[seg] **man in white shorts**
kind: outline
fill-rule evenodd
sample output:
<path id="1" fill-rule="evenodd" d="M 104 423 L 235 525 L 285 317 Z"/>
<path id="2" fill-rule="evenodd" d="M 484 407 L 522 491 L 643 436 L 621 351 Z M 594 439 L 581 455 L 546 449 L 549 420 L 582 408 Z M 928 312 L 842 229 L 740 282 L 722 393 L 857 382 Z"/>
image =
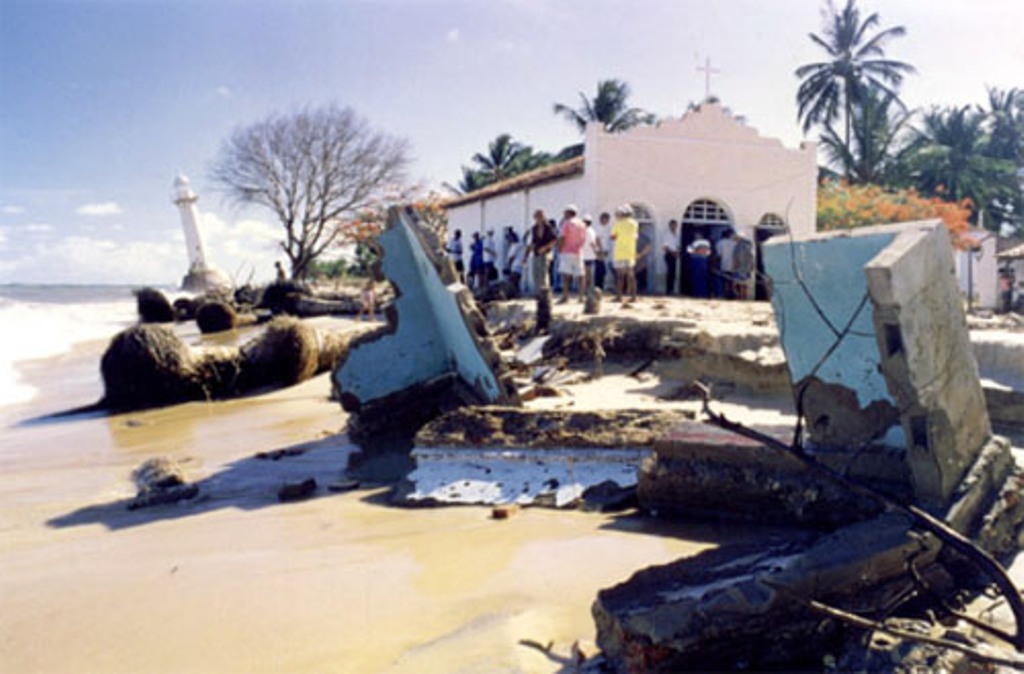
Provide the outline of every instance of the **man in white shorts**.
<path id="1" fill-rule="evenodd" d="M 568 301 L 569 289 L 575 278 L 579 300 L 583 299 L 585 290 L 583 286 L 584 266 L 582 255 L 582 249 L 586 239 L 586 225 L 577 217 L 578 209 L 573 205 L 568 205 L 564 210 L 563 219 L 559 226 L 558 237 L 558 244 L 559 258 L 558 270 L 562 277 L 562 297 L 560 302 L 564 303 Z"/>

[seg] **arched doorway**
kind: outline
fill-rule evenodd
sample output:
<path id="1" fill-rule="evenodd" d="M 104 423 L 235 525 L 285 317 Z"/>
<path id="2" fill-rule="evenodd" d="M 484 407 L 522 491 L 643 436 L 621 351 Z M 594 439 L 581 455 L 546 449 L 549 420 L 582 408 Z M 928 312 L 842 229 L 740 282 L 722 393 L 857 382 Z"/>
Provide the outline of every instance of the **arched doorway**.
<path id="1" fill-rule="evenodd" d="M 655 263 L 656 259 L 655 252 L 656 236 L 654 215 L 651 209 L 644 204 L 634 203 L 631 206 L 634 218 L 639 225 L 637 245 L 638 253 L 647 247 L 647 252 L 641 260 L 639 256 L 636 263 L 637 292 L 646 295 L 654 285 Z"/>
<path id="2" fill-rule="evenodd" d="M 774 213 L 766 213 L 761 218 L 755 228 L 755 253 L 756 269 L 755 300 L 770 300 L 772 292 L 770 280 L 765 273 L 762 252 L 762 244 L 772 237 L 786 233 L 789 229 L 783 218 Z"/>
<path id="3" fill-rule="evenodd" d="M 692 201 L 687 207 L 681 219 L 680 247 L 681 253 L 680 275 L 682 294 L 692 296 L 696 288 L 690 261 L 686 252 L 688 247 L 699 238 L 707 239 L 714 246 L 725 231 L 733 226 L 732 218 L 723 206 L 714 200 L 703 198 Z"/>

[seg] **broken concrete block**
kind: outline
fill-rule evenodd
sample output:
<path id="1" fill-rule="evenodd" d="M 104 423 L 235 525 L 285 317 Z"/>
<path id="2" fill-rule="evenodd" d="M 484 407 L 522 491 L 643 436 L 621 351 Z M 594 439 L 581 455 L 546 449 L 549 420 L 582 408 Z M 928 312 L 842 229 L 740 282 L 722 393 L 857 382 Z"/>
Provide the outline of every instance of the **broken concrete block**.
<path id="1" fill-rule="evenodd" d="M 417 436 L 412 455 L 417 467 L 409 474 L 407 488 L 399 497 L 407 504 L 531 504 L 573 508 L 591 495 L 596 502 L 607 496 L 610 504 L 627 500 L 621 490 L 631 490 L 636 484 L 640 462 L 649 455 L 655 440 L 680 420 L 679 413 L 641 410 L 575 412 L 494 407 L 460 408 L 427 424 Z"/>
<path id="2" fill-rule="evenodd" d="M 898 402 L 918 502 L 934 507 L 946 504 L 960 480 L 992 433 L 955 274 L 952 248 L 945 225 L 938 221 L 902 229 L 896 238 L 864 267 L 874 311 L 875 333 L 881 357 L 880 364 L 890 391 Z"/>
<path id="3" fill-rule="evenodd" d="M 459 283 L 446 284 L 441 278 L 447 263 L 427 241 L 428 233 L 397 208 L 389 210 L 387 225 L 379 240 L 382 250 L 381 269 L 395 289 L 396 299 L 387 313 L 388 325 L 386 330 L 355 340 L 348 355 L 333 372 L 343 408 L 357 414 L 363 431 L 371 432 L 379 426 L 393 427 L 406 417 L 415 428 L 443 406 L 440 401 L 447 401 L 453 406 L 460 404 L 519 404 L 517 393 L 507 376 L 496 347 L 489 338 L 487 329 L 469 290 Z"/>
<path id="4" fill-rule="evenodd" d="M 641 508 L 662 516 L 794 525 L 828 529 L 878 514 L 882 509 L 876 501 L 857 496 L 838 486 L 815 477 L 797 458 L 756 441 L 707 424 L 684 421 L 654 443 L 654 455 L 643 463 L 639 480 L 637 497 Z M 900 500 L 908 499 L 910 493 L 909 476 L 900 452 L 881 446 L 873 446 L 856 455 L 822 448 L 815 451 L 815 458 L 853 478 L 866 479 L 875 487 Z M 782 442 L 789 443 L 792 428 L 762 429 Z"/>
<path id="5" fill-rule="evenodd" d="M 600 592 L 592 610 L 596 624 L 598 644 L 616 672 L 728 671 L 736 669 L 759 670 L 809 663 L 820 665 L 822 654 L 839 643 L 842 632 L 839 625 L 810 610 L 805 601 L 812 599 L 849 611 L 870 614 L 885 607 L 914 584 L 906 569 L 909 559 L 925 577 L 936 553 L 924 539 L 908 539 L 909 522 L 899 515 L 884 515 L 819 537 L 794 531 L 781 541 L 728 546 L 638 572 L 622 584 Z"/>
<path id="6" fill-rule="evenodd" d="M 764 249 L 765 265 L 775 287 L 773 304 L 797 399 L 811 443 L 853 451 L 875 443 L 905 450 L 916 502 L 937 511 L 947 507 L 957 484 L 992 433 L 970 344 L 947 231 L 940 219 L 813 235 L 799 239 L 766 242 Z"/>
<path id="7" fill-rule="evenodd" d="M 885 379 L 879 368 L 879 357 L 864 267 L 899 235 L 896 226 L 862 228 L 838 233 L 820 233 L 792 240 L 779 237 L 764 244 L 763 251 L 766 271 L 772 279 L 774 291 L 772 301 L 781 342 L 785 352 L 798 406 L 803 412 L 808 438 L 813 442 L 831 446 L 851 448 L 869 442 L 877 442 L 905 448 L 899 422 L 897 402 L 889 392 Z M 838 339 L 845 329 L 846 338 Z M 855 429 L 855 438 L 848 434 Z"/>

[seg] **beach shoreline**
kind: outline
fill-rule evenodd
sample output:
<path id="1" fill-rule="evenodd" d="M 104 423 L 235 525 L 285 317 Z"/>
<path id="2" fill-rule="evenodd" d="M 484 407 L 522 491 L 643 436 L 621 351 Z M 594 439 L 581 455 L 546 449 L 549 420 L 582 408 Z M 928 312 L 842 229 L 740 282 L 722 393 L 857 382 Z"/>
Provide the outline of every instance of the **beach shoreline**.
<path id="1" fill-rule="evenodd" d="M 329 375 L 262 395 L 228 401 L 188 403 L 160 409 L 23 424 L 16 421 L 93 402 L 101 343 L 87 342 L 60 356 L 20 365 L 21 373 L 40 392 L 33 401 L 4 409 L 7 443 L 2 454 L 0 578 L 0 668 L 6 671 L 183 672 L 342 672 L 558 671 L 575 641 L 594 639 L 590 606 L 598 589 L 622 581 L 639 568 L 691 554 L 742 534 L 718 534 L 713 526 L 675 525 L 635 516 L 527 509 L 508 521 L 492 520 L 489 508 L 400 509 L 387 505 L 380 487 L 335 494 L 323 488 L 332 475 L 339 479 L 354 448 L 344 437 L 345 413 L 329 396 Z M 134 493 L 130 472 L 146 459 L 165 455 L 180 462 L 190 479 L 212 486 L 206 500 L 129 513 L 123 506 Z M 315 498 L 298 503 L 278 504 L 275 488 L 289 475 L 306 471 L 323 478 Z M 294 445 L 315 448 L 298 457 L 258 462 L 253 455 Z M 519 644 L 523 639 L 556 644 L 550 656 Z"/>

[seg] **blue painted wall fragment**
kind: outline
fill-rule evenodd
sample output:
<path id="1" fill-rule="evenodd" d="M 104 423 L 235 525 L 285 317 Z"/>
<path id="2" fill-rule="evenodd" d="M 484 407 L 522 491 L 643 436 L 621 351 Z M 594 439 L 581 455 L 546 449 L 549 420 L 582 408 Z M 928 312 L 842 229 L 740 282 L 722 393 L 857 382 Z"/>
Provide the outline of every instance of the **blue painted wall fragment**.
<path id="1" fill-rule="evenodd" d="M 766 271 L 773 283 L 773 308 L 794 386 L 813 376 L 828 385 L 835 385 L 854 393 L 862 410 L 874 405 L 896 408 L 896 403 L 879 368 L 880 360 L 864 266 L 894 241 L 900 230 L 892 226 L 881 226 L 836 233 L 816 234 L 793 240 L 780 236 L 765 243 L 762 251 Z M 906 446 L 897 420 L 884 437 L 884 444 L 896 447 Z M 845 331 L 849 334 L 837 344 L 838 335 Z"/>
<path id="2" fill-rule="evenodd" d="M 391 332 L 375 340 L 358 343 L 333 375 L 339 390 L 365 404 L 401 392 L 410 387 L 453 373 L 476 392 L 482 403 L 513 403 L 470 329 L 458 295 L 470 292 L 460 284 L 445 285 L 407 216 L 395 207 L 389 213 L 387 225 L 379 240 L 383 250 L 381 269 L 397 290 Z"/>

